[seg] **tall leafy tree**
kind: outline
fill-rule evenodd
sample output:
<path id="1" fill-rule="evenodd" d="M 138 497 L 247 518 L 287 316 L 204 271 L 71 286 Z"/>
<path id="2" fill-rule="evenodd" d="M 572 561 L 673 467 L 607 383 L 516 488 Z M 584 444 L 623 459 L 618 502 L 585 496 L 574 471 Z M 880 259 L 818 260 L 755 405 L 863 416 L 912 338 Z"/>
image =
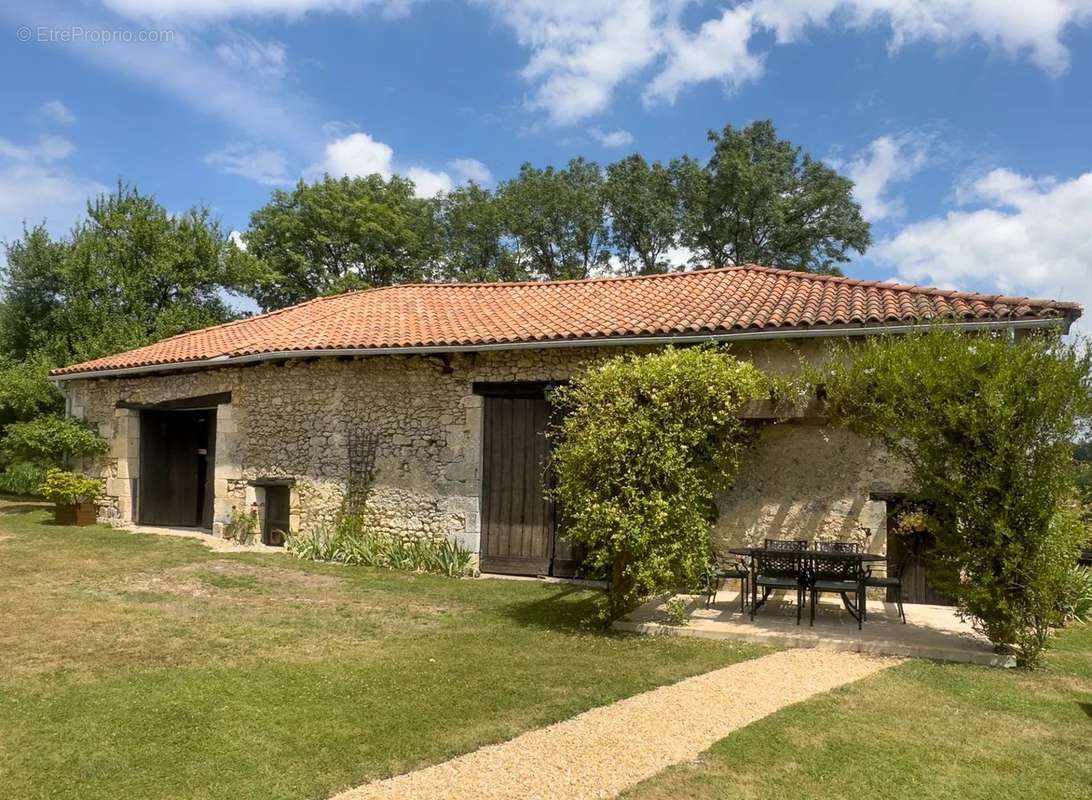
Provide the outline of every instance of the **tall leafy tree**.
<path id="1" fill-rule="evenodd" d="M 730 126 L 708 135 L 715 151 L 706 165 L 684 156 L 671 164 L 682 209 L 681 243 L 695 251 L 695 260 L 706 266 L 721 267 L 754 262 L 789 269 L 838 274 L 837 264 L 849 260 L 848 250 L 863 252 L 871 242 L 870 228 L 852 197 L 853 183 L 787 140 L 779 139 L 771 121 L 760 121 L 738 130 Z"/>
<path id="2" fill-rule="evenodd" d="M 234 315 L 223 296 L 224 289 L 235 289 L 251 281 L 250 263 L 244 260 L 206 207 L 196 207 L 182 214 L 170 214 L 152 197 L 121 183 L 114 191 L 91 200 L 86 215 L 65 238 L 53 240 L 42 226 L 25 231 L 22 238 L 6 245 L 6 264 L 0 273 L 3 300 L 0 306 L 0 346 L 7 357 L 21 361 L 37 355 L 56 365 L 101 356 L 185 331 L 225 321 Z"/>
<path id="3" fill-rule="evenodd" d="M 671 171 L 658 162 L 650 164 L 639 154 L 634 154 L 607 167 L 604 195 L 611 225 L 611 241 L 626 274 L 648 274 L 666 271 L 673 266 L 665 261 L 666 253 L 677 244 L 679 227 L 678 196 Z"/>
<path id="4" fill-rule="evenodd" d="M 269 203 L 253 213 L 244 239 L 248 254 L 267 268 L 267 273 L 251 291 L 264 310 L 281 307 L 319 296 L 365 287 L 424 281 L 432 276 L 437 244 L 434 222 L 434 201 L 416 198 L 412 181 L 396 176 L 387 181 L 380 175 L 334 178 L 328 175 L 312 184 L 300 181 L 292 191 L 275 191 Z"/>
<path id="5" fill-rule="evenodd" d="M 507 232 L 511 238 L 515 255 L 520 265 L 532 274 L 549 279 L 583 278 L 609 261 L 609 231 L 606 214 L 602 171 L 597 163 L 574 158 L 563 171 L 550 167 L 539 169 L 524 163 L 517 178 L 501 184 L 498 191 Z"/>
<path id="6" fill-rule="evenodd" d="M 519 264 L 514 252 L 508 245 L 505 221 L 501 204 L 490 191 L 474 183 L 468 183 L 449 192 L 438 199 L 436 207 L 440 244 L 440 268 L 441 278 L 448 281 L 471 282 L 522 280 L 528 277 L 526 270 Z"/>

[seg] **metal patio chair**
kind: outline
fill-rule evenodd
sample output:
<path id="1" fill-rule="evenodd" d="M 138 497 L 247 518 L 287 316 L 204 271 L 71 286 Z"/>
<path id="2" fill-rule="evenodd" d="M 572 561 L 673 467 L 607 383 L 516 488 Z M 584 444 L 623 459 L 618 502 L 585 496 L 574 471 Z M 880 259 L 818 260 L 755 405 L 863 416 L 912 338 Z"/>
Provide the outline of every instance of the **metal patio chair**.
<path id="1" fill-rule="evenodd" d="M 837 541 L 824 540 L 815 542 L 814 549 L 818 552 L 849 553 L 861 553 L 863 549 L 861 543 Z"/>
<path id="2" fill-rule="evenodd" d="M 794 540 L 764 539 L 764 548 L 768 550 L 791 551 L 796 551 L 807 550 L 809 545 L 808 541 L 804 540 Z"/>
<path id="3" fill-rule="evenodd" d="M 858 629 L 862 629 L 865 576 L 859 559 L 813 553 L 810 558 L 808 589 L 810 593 L 810 625 L 814 625 L 817 597 L 824 593 L 836 593 L 840 595 L 847 611 L 858 623 Z M 852 594 L 855 601 L 851 605 L 848 596 Z"/>
<path id="4" fill-rule="evenodd" d="M 893 589 L 898 612 L 903 624 L 907 624 L 902 599 L 902 578 L 909 559 L 904 557 L 899 560 L 894 575 L 874 575 L 871 568 L 865 572 L 863 584 L 867 588 L 883 588 L 888 590 L 888 596 Z"/>
<path id="5" fill-rule="evenodd" d="M 771 593 L 776 590 L 795 590 L 796 597 L 797 624 L 800 624 L 803 603 L 806 571 L 806 549 L 798 548 L 767 548 L 767 552 L 757 552 L 753 559 L 751 618 L 753 622 L 757 611 L 768 599 Z M 760 587 L 763 593 L 760 601 L 757 595 Z"/>
<path id="6" fill-rule="evenodd" d="M 746 608 L 746 600 L 750 579 L 750 570 L 740 559 L 723 565 L 714 563 L 710 566 L 707 577 L 708 589 L 706 607 L 708 608 L 715 604 L 717 594 L 723 582 L 727 580 L 740 580 L 740 606 L 741 614 Z"/>

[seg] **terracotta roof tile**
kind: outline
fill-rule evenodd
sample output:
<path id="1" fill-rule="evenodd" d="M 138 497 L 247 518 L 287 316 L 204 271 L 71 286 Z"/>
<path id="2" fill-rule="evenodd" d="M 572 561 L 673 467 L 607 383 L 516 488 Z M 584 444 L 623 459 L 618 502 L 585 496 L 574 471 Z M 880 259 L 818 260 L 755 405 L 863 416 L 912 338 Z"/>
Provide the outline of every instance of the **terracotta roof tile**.
<path id="1" fill-rule="evenodd" d="M 442 284 L 393 286 L 322 298 L 255 317 L 180 335 L 138 349 L 56 370 L 55 375 L 227 359 L 257 354 L 341 349 L 446 348 L 624 337 L 896 323 L 917 323 L 939 318 L 954 320 L 1075 319 L 1082 312 L 1078 304 L 942 290 L 810 274 L 757 266 L 740 267 L 639 277 L 499 284 Z"/>

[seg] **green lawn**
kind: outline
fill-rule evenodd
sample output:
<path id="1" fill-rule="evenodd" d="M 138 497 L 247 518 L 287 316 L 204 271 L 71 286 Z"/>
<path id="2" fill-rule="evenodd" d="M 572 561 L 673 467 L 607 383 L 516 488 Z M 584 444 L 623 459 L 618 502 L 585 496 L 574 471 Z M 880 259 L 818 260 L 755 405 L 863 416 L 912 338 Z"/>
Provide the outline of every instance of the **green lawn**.
<path id="1" fill-rule="evenodd" d="M 972 800 L 1092 799 L 1092 628 L 1067 630 L 1057 641 L 1047 668 L 1034 673 L 914 661 L 772 715 L 717 743 L 695 763 L 668 769 L 623 795 L 628 800 L 760 798 L 881 798 L 885 800 Z"/>
<path id="2" fill-rule="evenodd" d="M 96 529 L 58 528 L 44 523 L 48 513 L 29 504 L 0 503 L 0 797 L 11 798 L 322 798 L 339 789 L 441 760 L 644 690 L 765 652 L 759 648 L 683 639 L 604 635 L 580 624 L 592 611 L 593 593 L 561 586 L 509 581 L 466 581 L 303 563 L 278 555 L 214 553 L 195 541 Z"/>

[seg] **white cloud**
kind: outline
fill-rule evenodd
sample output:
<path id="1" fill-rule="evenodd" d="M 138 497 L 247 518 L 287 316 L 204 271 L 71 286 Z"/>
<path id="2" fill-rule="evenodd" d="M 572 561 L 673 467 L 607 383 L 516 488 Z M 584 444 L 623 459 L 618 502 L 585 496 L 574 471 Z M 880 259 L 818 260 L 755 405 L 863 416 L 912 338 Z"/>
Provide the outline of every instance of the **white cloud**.
<path id="1" fill-rule="evenodd" d="M 335 177 L 347 176 L 365 176 L 377 173 L 387 180 L 392 175 L 393 149 L 388 145 L 374 139 L 366 133 L 356 132 L 335 140 L 327 144 L 325 148 L 324 170 Z"/>
<path id="2" fill-rule="evenodd" d="M 282 43 L 275 41 L 263 42 L 244 32 L 229 30 L 222 41 L 215 46 L 214 51 L 219 60 L 233 70 L 249 71 L 268 79 L 282 79 L 287 73 L 287 51 Z"/>
<path id="3" fill-rule="evenodd" d="M 861 206 L 863 215 L 872 222 L 902 214 L 902 203 L 888 194 L 892 184 L 906 181 L 923 168 L 928 162 L 928 137 L 912 133 L 896 136 L 885 136 L 875 139 L 864 152 L 848 162 L 832 160 L 832 165 L 847 175 L 854 183 L 854 197 Z"/>
<path id="4" fill-rule="evenodd" d="M 449 166 L 462 182 L 472 181 L 484 187 L 493 183 L 494 177 L 489 168 L 481 161 L 471 158 L 458 158 L 449 162 Z"/>
<path id="5" fill-rule="evenodd" d="M 514 32 L 519 43 L 530 50 L 530 58 L 521 75 L 535 86 L 528 108 L 545 111 L 553 123 L 569 125 L 604 110 L 618 84 L 648 66 L 656 58 L 662 45 L 660 27 L 668 7 L 675 3 L 658 0 L 631 0 L 621 3 L 616 0 L 471 0 L 474 4 L 488 8 Z"/>
<path id="6" fill-rule="evenodd" d="M 248 249 L 242 232 L 238 230 L 232 230 L 229 234 L 228 239 L 240 250 L 245 252 Z"/>
<path id="7" fill-rule="evenodd" d="M 947 215 L 909 225 L 892 238 L 880 242 L 868 253 L 873 260 L 897 268 L 900 279 L 918 283 L 983 287 L 996 292 L 1079 301 L 1092 310 L 1092 228 L 1084 222 L 1092 218 L 1092 171 L 1068 180 L 1027 177 L 1006 169 L 996 169 L 962 189 L 962 200 L 978 208 L 951 211 Z"/>
<path id="8" fill-rule="evenodd" d="M 618 148 L 627 146 L 633 143 L 635 139 L 631 133 L 623 129 L 619 129 L 612 131 L 604 131 L 597 127 L 594 127 L 589 130 L 590 135 L 602 146 L 608 148 Z"/>
<path id="9" fill-rule="evenodd" d="M 413 0 L 157 0 L 153 3 L 143 0 L 104 0 L 104 5 L 121 14 L 136 19 L 159 19 L 182 20 L 189 19 L 208 20 L 255 16 L 276 16 L 300 17 L 307 13 L 330 12 L 354 12 L 369 8 L 378 8 L 386 17 L 399 17 L 407 13 L 413 4 Z"/>
<path id="10" fill-rule="evenodd" d="M 76 122 L 76 116 L 62 101 L 55 99 L 43 103 L 39 108 L 39 112 L 42 117 L 48 121 L 63 125 L 69 125 Z"/>
<path id="11" fill-rule="evenodd" d="M 841 26 L 852 29 L 885 25 L 890 31 L 889 46 L 893 53 L 910 43 L 927 42 L 949 46 L 977 40 L 1014 58 L 1025 57 L 1049 74 L 1058 76 L 1068 68 L 1069 53 L 1061 38 L 1070 25 L 1085 25 L 1092 19 L 1092 0 L 1037 0 L 1033 3 L 1016 3 L 1009 0 L 750 0 L 723 10 L 719 19 L 704 22 L 696 34 L 668 30 L 669 52 L 666 65 L 646 91 L 646 101 L 673 100 L 682 88 L 714 78 L 734 87 L 761 76 L 763 54 L 752 52 L 752 37 L 765 32 L 772 33 L 781 46 L 799 41 L 810 28 Z"/>
<path id="12" fill-rule="evenodd" d="M 415 184 L 415 193 L 417 197 L 430 198 L 441 192 L 449 192 L 453 187 L 454 183 L 450 175 L 443 171 L 433 171 L 420 167 L 411 167 L 406 170 L 406 176 Z"/>
<path id="13" fill-rule="evenodd" d="M 72 143 L 57 137 L 45 137 L 34 143 L 22 145 L 0 137 L 0 240 L 9 241 L 20 237 L 24 221 L 29 227 L 45 222 L 51 233 L 58 235 L 67 232 L 86 209 L 87 198 L 109 190 L 104 184 L 74 174 L 64 162 L 76 149 Z"/>
<path id="14" fill-rule="evenodd" d="M 289 182 L 287 161 L 283 153 L 274 149 L 264 148 L 248 143 L 232 143 L 220 150 L 208 154 L 204 159 L 206 163 L 217 168 L 224 173 L 244 177 L 264 185 L 282 185 Z"/>
<path id="15" fill-rule="evenodd" d="M 644 96 L 647 103 L 662 100 L 673 102 L 681 89 L 691 84 L 715 79 L 734 89 L 761 76 L 763 71 L 762 56 L 753 54 L 749 47 L 749 40 L 754 31 L 755 9 L 750 3 L 725 10 L 721 17 L 704 22 L 695 34 L 674 27 L 665 32 L 669 51 L 666 64 L 648 86 Z"/>

